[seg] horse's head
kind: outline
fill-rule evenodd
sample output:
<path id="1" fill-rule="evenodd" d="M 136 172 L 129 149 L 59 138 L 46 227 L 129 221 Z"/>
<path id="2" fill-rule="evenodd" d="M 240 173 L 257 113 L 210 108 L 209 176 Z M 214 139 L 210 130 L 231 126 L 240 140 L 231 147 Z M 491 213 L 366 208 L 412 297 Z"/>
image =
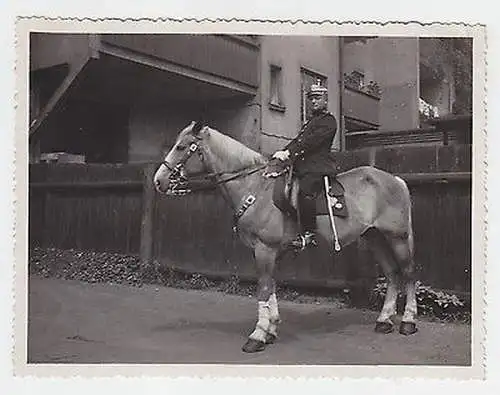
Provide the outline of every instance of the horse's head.
<path id="1" fill-rule="evenodd" d="M 202 123 L 194 121 L 184 129 L 178 136 L 174 145 L 166 155 L 156 171 L 154 178 L 154 184 L 158 192 L 174 195 L 182 194 L 183 190 L 187 187 L 187 174 L 190 173 L 201 171 L 203 165 L 201 160 L 189 160 L 193 156 L 197 157 L 202 155 L 200 149 L 200 143 L 206 133 L 207 127 L 204 127 Z"/>

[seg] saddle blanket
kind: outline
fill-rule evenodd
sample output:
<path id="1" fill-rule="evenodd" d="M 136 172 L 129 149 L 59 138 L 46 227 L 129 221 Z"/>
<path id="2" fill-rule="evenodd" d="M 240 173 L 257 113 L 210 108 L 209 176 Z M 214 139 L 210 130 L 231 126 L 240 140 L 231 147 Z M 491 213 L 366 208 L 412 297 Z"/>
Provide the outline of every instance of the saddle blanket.
<path id="1" fill-rule="evenodd" d="M 340 182 L 333 176 L 329 176 L 329 181 L 330 189 L 328 192 L 331 197 L 333 215 L 340 217 L 348 217 L 348 211 L 345 203 L 344 188 Z M 285 212 L 294 217 L 297 218 L 297 213 L 285 193 L 285 178 L 282 176 L 277 178 L 275 183 L 273 197 L 274 203 L 281 211 Z M 316 196 L 316 215 L 329 215 L 328 204 L 324 189 L 324 186 Z"/>
<path id="2" fill-rule="evenodd" d="M 333 215 L 340 217 L 348 217 L 348 211 L 345 202 L 344 189 L 341 183 L 336 179 L 330 176 L 329 179 L 330 189 L 328 193 L 331 198 L 332 207 Z M 323 189 L 318 195 L 316 199 L 316 215 L 329 215 L 328 202 Z"/>

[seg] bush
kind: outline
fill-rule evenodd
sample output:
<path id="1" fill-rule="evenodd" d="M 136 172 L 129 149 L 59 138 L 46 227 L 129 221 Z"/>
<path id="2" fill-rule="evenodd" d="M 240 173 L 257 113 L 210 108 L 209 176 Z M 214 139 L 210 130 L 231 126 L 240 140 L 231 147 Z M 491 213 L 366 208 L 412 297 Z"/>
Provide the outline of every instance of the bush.
<path id="1" fill-rule="evenodd" d="M 468 320 L 470 317 L 470 307 L 468 303 L 454 294 L 434 289 L 417 281 L 417 289 L 416 294 L 418 314 L 422 316 L 446 320 Z M 373 289 L 374 299 L 379 309 L 383 304 L 387 288 L 387 283 L 385 278 L 381 277 L 377 281 Z M 398 296 L 398 305 L 403 307 L 405 301 L 401 292 Z"/>

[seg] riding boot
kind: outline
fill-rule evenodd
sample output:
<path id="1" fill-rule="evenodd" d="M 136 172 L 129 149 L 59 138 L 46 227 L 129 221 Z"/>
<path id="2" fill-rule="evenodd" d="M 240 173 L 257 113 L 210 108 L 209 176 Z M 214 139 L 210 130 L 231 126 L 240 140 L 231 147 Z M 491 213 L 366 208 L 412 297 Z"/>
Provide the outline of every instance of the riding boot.
<path id="1" fill-rule="evenodd" d="M 314 195 L 305 195 L 299 194 L 299 207 L 301 222 L 302 234 L 298 235 L 296 239 L 292 240 L 290 246 L 296 249 L 303 250 L 309 246 L 317 246 L 317 243 L 315 239 L 316 223 L 316 201 Z"/>

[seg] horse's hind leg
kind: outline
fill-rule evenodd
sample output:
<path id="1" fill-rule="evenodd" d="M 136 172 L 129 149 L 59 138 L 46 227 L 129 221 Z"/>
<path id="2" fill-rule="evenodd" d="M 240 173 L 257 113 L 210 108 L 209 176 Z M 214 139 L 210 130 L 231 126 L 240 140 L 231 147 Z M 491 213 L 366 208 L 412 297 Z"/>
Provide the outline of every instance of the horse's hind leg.
<path id="1" fill-rule="evenodd" d="M 415 320 L 417 313 L 415 266 L 413 255 L 413 241 L 411 234 L 408 238 L 394 238 L 389 241 L 391 245 L 396 259 L 401 269 L 402 279 L 405 287 L 406 299 L 405 308 L 400 328 L 400 333 L 406 335 L 410 335 L 418 331 L 417 330 Z"/>
<path id="2" fill-rule="evenodd" d="M 398 291 L 398 284 L 397 267 L 386 240 L 382 234 L 377 229 L 371 229 L 363 237 L 368 243 L 370 250 L 382 269 L 387 281 L 387 289 L 382 309 L 376 321 L 375 331 L 381 333 L 392 333 L 394 324 L 391 319 L 392 316 L 396 315 L 396 307 Z"/>
<path id="3" fill-rule="evenodd" d="M 258 320 L 255 328 L 242 348 L 243 351 L 251 353 L 264 350 L 267 344 L 274 342 L 277 336 L 277 326 L 280 321 L 276 293 L 276 286 L 273 277 L 276 255 L 276 250 L 262 243 L 258 243 L 255 248 L 254 252 L 257 265 L 258 278 L 257 300 L 258 298 Z"/>

